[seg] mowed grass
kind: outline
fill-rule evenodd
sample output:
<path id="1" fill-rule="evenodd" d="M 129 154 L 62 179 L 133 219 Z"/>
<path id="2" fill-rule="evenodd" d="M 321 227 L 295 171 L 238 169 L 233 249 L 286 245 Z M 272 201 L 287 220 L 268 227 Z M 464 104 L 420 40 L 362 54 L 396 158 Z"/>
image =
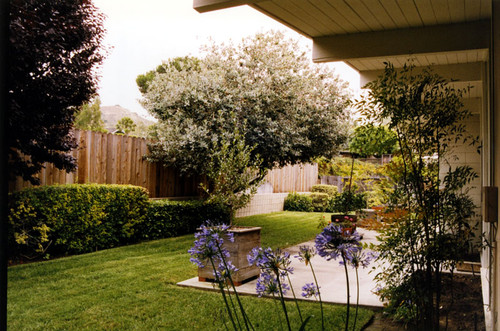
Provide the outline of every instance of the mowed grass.
<path id="1" fill-rule="evenodd" d="M 175 330 L 226 330 L 222 319 L 222 299 L 219 293 L 203 291 L 175 286 L 177 282 L 196 276 L 196 267 L 190 263 L 187 251 L 193 244 L 193 234 L 180 237 L 154 241 L 87 254 L 43 262 L 14 266 L 9 268 L 8 299 L 8 326 L 10 330 L 154 330 L 162 329 Z M 320 230 L 316 228 L 321 214 L 284 212 L 241 218 L 236 222 L 240 225 L 254 225 L 262 227 L 262 246 L 284 247 L 312 239 Z M 280 329 L 276 303 L 272 300 L 245 296 L 242 301 L 255 327 L 260 330 L 275 330 Z M 328 305 L 326 315 L 329 329 L 343 329 L 343 319 L 345 315 L 345 307 Z M 300 302 L 305 315 L 314 315 L 307 329 L 314 330 L 320 328 L 319 303 Z M 362 327 L 373 315 L 372 311 L 361 309 L 357 326 Z M 293 324 L 298 330 L 299 318 L 293 304 L 289 301 L 288 306 Z"/>

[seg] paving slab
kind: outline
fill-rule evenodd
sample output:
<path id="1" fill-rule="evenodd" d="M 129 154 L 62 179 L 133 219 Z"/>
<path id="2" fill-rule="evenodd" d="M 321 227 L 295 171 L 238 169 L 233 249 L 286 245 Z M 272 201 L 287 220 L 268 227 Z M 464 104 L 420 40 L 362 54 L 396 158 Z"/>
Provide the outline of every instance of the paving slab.
<path id="1" fill-rule="evenodd" d="M 321 292 L 322 302 L 341 304 L 347 304 L 347 290 L 344 267 L 340 265 L 338 261 L 328 261 L 316 255 L 312 260 L 313 265 Z M 300 246 L 305 245 L 313 246 L 315 242 L 311 241 L 290 247 L 286 249 L 292 257 L 292 266 L 294 270 L 290 277 L 297 299 L 315 301 L 315 298 L 301 298 L 302 286 L 306 283 L 313 283 L 314 281 L 310 267 L 301 262 L 292 256 L 297 255 Z M 376 284 L 373 279 L 377 271 L 370 272 L 373 266 L 366 268 L 359 268 L 358 272 L 360 289 L 359 294 L 359 305 L 366 307 L 384 307 L 377 296 L 372 292 L 376 288 Z M 207 290 L 218 291 L 218 289 L 213 283 L 207 282 L 198 282 L 198 276 L 178 283 L 177 286 L 190 287 Z M 348 271 L 350 286 L 350 302 L 355 304 L 357 298 L 355 269 L 348 267 Z M 256 295 L 255 289 L 257 280 L 253 279 L 237 287 L 238 293 L 250 295 Z M 377 232 L 364 229 L 358 227 L 358 231 L 363 237 L 362 242 L 372 243 L 377 244 L 376 238 Z M 289 298 L 293 298 L 291 290 L 285 295 Z"/>

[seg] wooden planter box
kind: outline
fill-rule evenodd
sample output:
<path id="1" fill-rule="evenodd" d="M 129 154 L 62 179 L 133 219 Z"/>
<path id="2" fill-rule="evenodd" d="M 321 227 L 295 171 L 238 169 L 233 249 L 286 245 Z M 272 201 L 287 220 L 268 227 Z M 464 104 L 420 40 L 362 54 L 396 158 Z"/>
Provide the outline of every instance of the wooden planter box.
<path id="1" fill-rule="evenodd" d="M 250 266 L 247 259 L 247 256 L 253 248 L 260 247 L 260 235 L 261 227 L 234 227 L 227 231 L 234 234 L 234 242 L 230 242 L 227 238 L 224 238 L 224 247 L 228 250 L 230 255 L 229 259 L 238 270 L 232 277 L 233 282 L 237 287 L 248 280 L 258 277 L 260 273 L 260 269 L 254 265 Z M 213 268 L 207 265 L 203 268 L 198 268 L 198 275 L 199 281 L 214 281 Z"/>

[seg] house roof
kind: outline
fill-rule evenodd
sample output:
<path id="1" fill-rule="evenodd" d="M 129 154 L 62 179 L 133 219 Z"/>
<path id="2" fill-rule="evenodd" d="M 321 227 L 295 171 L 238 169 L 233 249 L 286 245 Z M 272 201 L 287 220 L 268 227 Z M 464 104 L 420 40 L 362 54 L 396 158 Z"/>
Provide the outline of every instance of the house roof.
<path id="1" fill-rule="evenodd" d="M 396 67 L 401 67 L 410 60 L 418 67 L 432 66 L 443 76 L 458 81 L 453 83 L 457 88 L 472 87 L 466 97 L 479 98 L 483 96 L 484 77 L 482 64 L 489 61 L 489 49 L 491 41 L 491 28 L 492 0 L 245 0 L 193 0 L 193 6 L 199 13 L 242 5 L 248 5 L 313 40 L 313 62 L 343 61 L 361 73 L 361 85 L 377 77 L 388 60 Z"/>
<path id="2" fill-rule="evenodd" d="M 411 57 L 417 66 L 458 64 L 487 61 L 490 36 L 491 0 L 329 0 L 194 0 L 194 8 L 200 12 L 204 12 L 246 4 L 282 23 L 305 36 L 313 40 L 313 62 L 343 61 L 359 71 L 378 70 L 384 67 L 383 62 L 389 60 L 397 67 L 402 65 Z"/>

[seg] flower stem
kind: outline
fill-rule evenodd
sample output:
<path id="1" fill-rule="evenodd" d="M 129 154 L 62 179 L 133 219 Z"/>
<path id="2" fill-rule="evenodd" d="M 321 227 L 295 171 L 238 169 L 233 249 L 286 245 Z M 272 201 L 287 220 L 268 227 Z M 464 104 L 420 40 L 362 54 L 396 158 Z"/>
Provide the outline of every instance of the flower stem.
<path id="1" fill-rule="evenodd" d="M 311 261 L 309 261 L 309 262 L 314 279 L 318 292 L 318 294 L 320 305 L 321 316 L 322 330 L 324 330 L 324 315 L 322 301 L 321 297 L 321 293 L 313 267 Z"/>
<path id="2" fill-rule="evenodd" d="M 280 330 L 283 330 L 283 326 L 282 322 L 281 315 L 279 312 L 278 304 L 274 293 L 272 293 L 273 299 L 274 299 L 273 301 L 275 304 L 275 309 L 277 313 L 278 318 L 280 326 Z"/>
<path id="3" fill-rule="evenodd" d="M 250 324 L 251 329 L 254 330 L 253 326 L 250 321 L 247 315 L 241 302 L 230 273 L 230 271 L 227 264 L 223 254 L 219 243 L 217 241 L 217 246 L 221 259 L 228 274 L 228 278 L 232 287 L 237 301 L 245 323 L 245 326 L 247 330 L 248 331 L 250 330 L 249 326 Z"/>
<path id="4" fill-rule="evenodd" d="M 279 277 L 279 273 L 276 273 L 277 280 L 279 288 L 280 294 L 280 298 L 282 306 L 285 316 L 288 328 L 289 331 L 291 331 L 291 327 L 287 311 L 284 299 L 282 287 L 281 282 Z"/>
<path id="5" fill-rule="evenodd" d="M 346 320 L 345 331 L 348 331 L 349 320 L 350 308 L 350 296 L 349 279 L 347 265 L 346 261 L 345 254 L 346 253 L 342 252 L 342 256 L 345 272 L 346 277 L 347 293 L 347 307 Z"/>
<path id="6" fill-rule="evenodd" d="M 221 291 L 228 313 L 229 316 L 235 330 L 239 330 L 238 329 L 234 320 L 231 309 L 228 303 L 222 282 L 219 278 L 217 274 L 218 273 L 215 273 L 216 281 L 219 285 L 219 287 Z M 212 267 L 214 271 L 216 270 L 215 265 L 212 258 L 210 256 L 210 261 L 212 265 Z"/>
<path id="7" fill-rule="evenodd" d="M 299 315 L 301 321 L 301 325 L 303 323 L 303 319 L 302 317 L 300 308 L 298 302 L 289 276 L 287 272 L 288 283 L 289 281 L 290 286 L 294 299 Z"/>
<path id="8" fill-rule="evenodd" d="M 358 313 L 359 301 L 359 280 L 358 271 L 358 267 L 356 267 L 355 270 L 356 275 L 357 293 L 357 298 L 355 314 L 354 320 L 353 331 L 355 331 L 356 324 L 357 320 Z"/>

